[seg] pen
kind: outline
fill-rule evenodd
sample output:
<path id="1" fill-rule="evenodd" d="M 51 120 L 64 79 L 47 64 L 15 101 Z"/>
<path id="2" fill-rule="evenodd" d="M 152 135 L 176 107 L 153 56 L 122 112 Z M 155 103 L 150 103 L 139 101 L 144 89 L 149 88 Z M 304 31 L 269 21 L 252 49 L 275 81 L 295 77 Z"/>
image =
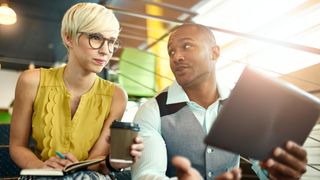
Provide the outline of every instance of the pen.
<path id="1" fill-rule="evenodd" d="M 58 151 L 55 151 L 56 155 L 57 155 L 62 159 L 66 159 L 66 158 L 63 154 Z"/>

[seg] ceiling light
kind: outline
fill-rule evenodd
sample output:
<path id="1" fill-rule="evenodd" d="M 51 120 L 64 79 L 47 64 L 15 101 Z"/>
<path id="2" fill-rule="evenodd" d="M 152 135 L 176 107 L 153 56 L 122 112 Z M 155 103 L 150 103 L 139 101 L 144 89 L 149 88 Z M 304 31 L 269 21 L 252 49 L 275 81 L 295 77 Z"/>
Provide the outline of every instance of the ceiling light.
<path id="1" fill-rule="evenodd" d="M 16 14 L 13 9 L 10 8 L 7 3 L 2 3 L 0 7 L 0 24 L 6 25 L 10 25 L 16 23 L 17 17 L 16 19 Z"/>

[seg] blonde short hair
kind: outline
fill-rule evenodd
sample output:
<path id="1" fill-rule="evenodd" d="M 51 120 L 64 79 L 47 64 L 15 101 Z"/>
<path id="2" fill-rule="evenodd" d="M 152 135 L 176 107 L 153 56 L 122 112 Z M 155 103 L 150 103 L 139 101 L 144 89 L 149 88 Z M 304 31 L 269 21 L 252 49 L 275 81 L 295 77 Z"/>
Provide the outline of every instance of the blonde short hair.
<path id="1" fill-rule="evenodd" d="M 113 12 L 105 7 L 101 5 L 94 3 L 77 3 L 67 10 L 63 17 L 61 31 L 61 35 L 64 45 L 68 48 L 64 40 L 64 36 L 68 36 L 72 38 L 77 44 L 80 35 L 79 32 L 97 33 L 100 32 L 109 31 L 113 33 L 118 36 L 120 30 L 120 26 L 118 21 Z"/>

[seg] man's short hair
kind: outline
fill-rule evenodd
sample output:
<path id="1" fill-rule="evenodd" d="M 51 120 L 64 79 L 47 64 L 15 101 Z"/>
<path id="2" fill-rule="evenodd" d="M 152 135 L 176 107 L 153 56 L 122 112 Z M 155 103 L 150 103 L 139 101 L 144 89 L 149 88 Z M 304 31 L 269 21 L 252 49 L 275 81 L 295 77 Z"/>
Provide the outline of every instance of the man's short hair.
<path id="1" fill-rule="evenodd" d="M 186 23 L 184 24 L 183 24 L 177 27 L 176 28 L 170 35 L 170 37 L 178 30 L 182 28 L 192 27 L 197 29 L 202 35 L 206 36 L 205 39 L 208 43 L 212 45 L 216 45 L 216 42 L 215 37 L 211 29 L 204 25 L 193 23 Z"/>

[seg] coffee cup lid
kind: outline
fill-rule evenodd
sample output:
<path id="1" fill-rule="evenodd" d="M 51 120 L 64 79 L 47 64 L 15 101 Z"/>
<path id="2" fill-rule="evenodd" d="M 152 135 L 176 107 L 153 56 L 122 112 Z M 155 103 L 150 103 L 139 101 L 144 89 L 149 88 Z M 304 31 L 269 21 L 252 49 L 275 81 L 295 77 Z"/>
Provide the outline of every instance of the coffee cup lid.
<path id="1" fill-rule="evenodd" d="M 114 121 L 111 126 L 111 128 L 115 128 L 128 129 L 135 131 L 139 131 L 140 129 L 139 125 L 135 123 L 127 122 Z"/>

